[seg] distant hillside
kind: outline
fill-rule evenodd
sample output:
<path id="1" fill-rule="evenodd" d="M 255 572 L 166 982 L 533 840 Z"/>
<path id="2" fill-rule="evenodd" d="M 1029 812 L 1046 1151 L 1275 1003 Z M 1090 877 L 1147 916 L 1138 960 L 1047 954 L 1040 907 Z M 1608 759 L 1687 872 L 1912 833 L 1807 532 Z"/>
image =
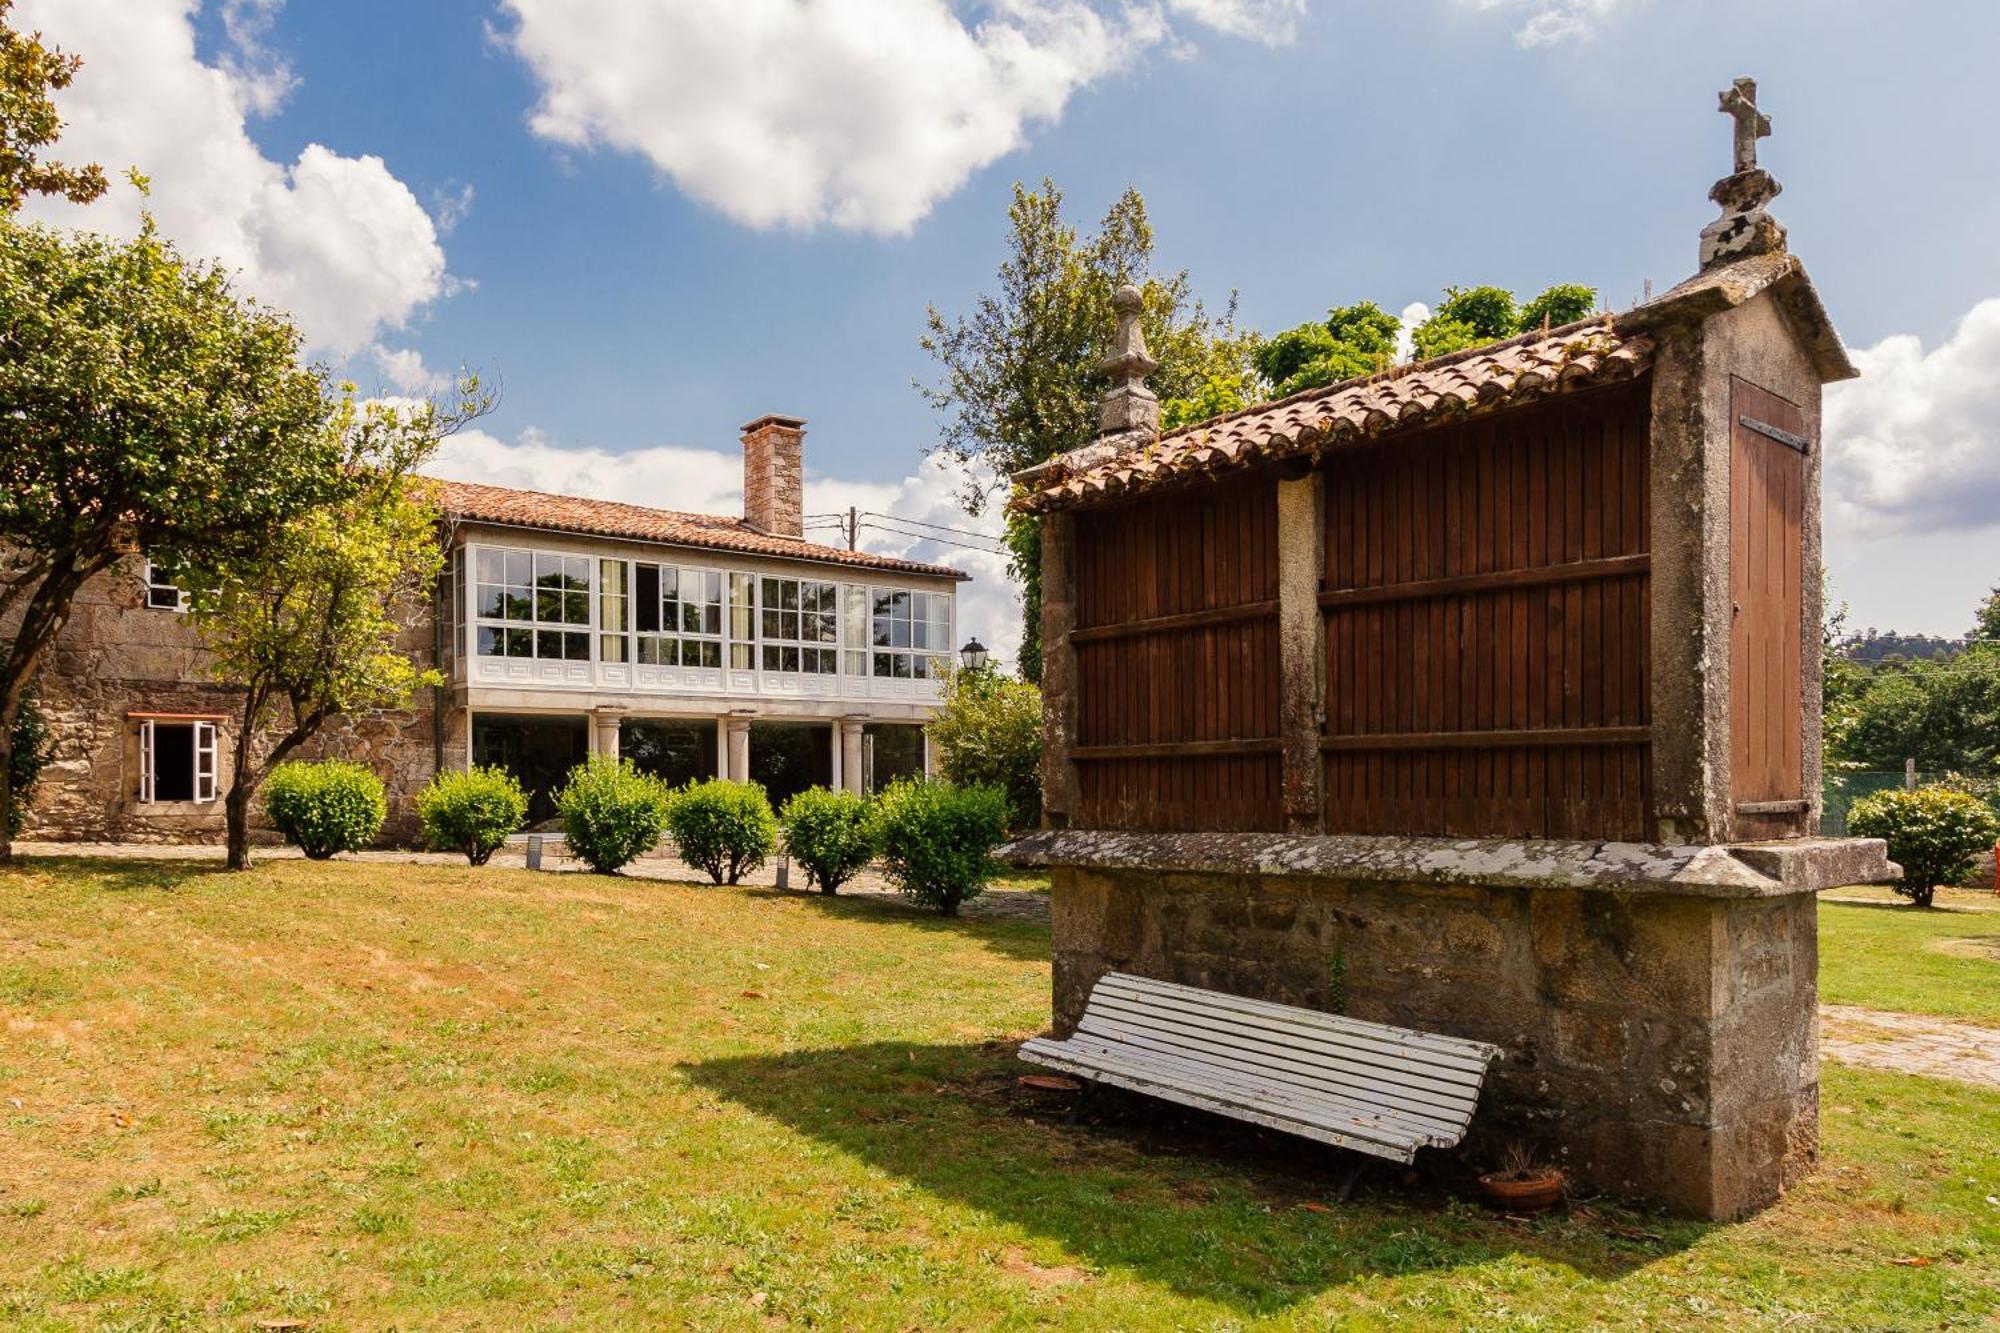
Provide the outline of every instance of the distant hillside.
<path id="1" fill-rule="evenodd" d="M 1841 646 L 1842 653 L 1851 660 L 1868 665 L 1876 665 L 1890 658 L 1921 659 L 1952 655 L 1964 648 L 1965 640 L 1925 635 L 1905 635 L 1892 631 L 1879 631 L 1871 628 L 1845 640 Z"/>

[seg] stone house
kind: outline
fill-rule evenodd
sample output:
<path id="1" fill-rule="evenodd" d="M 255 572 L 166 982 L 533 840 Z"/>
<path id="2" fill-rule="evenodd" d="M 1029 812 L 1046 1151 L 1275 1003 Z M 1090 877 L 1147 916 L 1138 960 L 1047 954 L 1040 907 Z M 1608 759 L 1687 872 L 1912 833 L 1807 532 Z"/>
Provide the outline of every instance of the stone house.
<path id="1" fill-rule="evenodd" d="M 1042 539 L 1045 828 L 1006 853 L 1052 873 L 1054 1030 L 1069 1035 L 1099 977 L 1119 971 L 1489 1042 L 1502 1048 L 1464 1153 L 1491 1163 L 1510 1139 L 1538 1149 L 1583 1186 L 1722 1218 L 1762 1208 L 1813 1162 L 1817 1146 L 1816 890 L 1895 876 L 1880 841 L 1819 838 L 1821 386 L 1856 373 L 1809 278 L 1765 207 L 1779 187 L 1754 159 L 1764 120 L 1747 79 L 1721 99 L 1737 122 L 1736 169 L 1710 192 L 1723 213 L 1702 232 L 1694 276 L 1637 307 L 1368 376 L 1162 434 L 1134 289 L 1121 294 L 1121 328 L 1097 440 L 1017 475 L 1016 507 L 1039 517 Z"/>
<path id="2" fill-rule="evenodd" d="M 385 839 L 405 843 L 414 836 L 413 798 L 437 772 L 477 763 L 508 767 L 533 794 L 532 820 L 551 816 L 550 791 L 589 753 L 621 754 L 674 783 L 715 775 L 762 780 L 776 800 L 809 785 L 870 789 L 929 766 L 923 724 L 935 711 L 954 642 L 957 570 L 805 541 L 802 507 L 803 420 L 764 415 L 743 429 L 745 511 L 739 516 L 688 513 L 469 483 L 439 482 L 451 550 L 434 602 L 404 630 L 403 648 L 447 678 L 443 688 L 423 691 L 409 709 L 336 718 L 301 757 L 346 757 L 369 764 L 388 784 L 391 816 Z M 38 679 L 34 693 L 54 735 L 54 755 L 28 811 L 25 839 L 219 842 L 240 691 L 216 680 L 175 587 L 138 557 L 87 584 Z"/>

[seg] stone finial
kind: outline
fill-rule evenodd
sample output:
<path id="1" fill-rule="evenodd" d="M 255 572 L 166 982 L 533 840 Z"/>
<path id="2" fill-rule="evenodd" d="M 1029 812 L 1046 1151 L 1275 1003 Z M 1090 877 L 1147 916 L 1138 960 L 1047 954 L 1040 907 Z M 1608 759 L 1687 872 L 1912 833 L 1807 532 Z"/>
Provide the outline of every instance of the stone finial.
<path id="1" fill-rule="evenodd" d="M 1145 385 L 1145 378 L 1159 365 L 1148 351 L 1140 321 L 1143 299 L 1139 288 L 1129 283 L 1120 286 L 1111 299 L 1119 321 L 1113 349 L 1100 366 L 1114 381 L 1100 400 L 1099 435 L 1130 432 L 1158 435 L 1161 411 L 1156 395 Z"/>
<path id="2" fill-rule="evenodd" d="M 1723 212 L 1701 232 L 1700 263 L 1703 270 L 1752 255 L 1785 251 L 1787 235 L 1783 226 L 1764 209 L 1782 190 L 1780 183 L 1757 164 L 1757 140 L 1771 134 L 1771 119 L 1758 108 L 1756 80 L 1737 78 L 1730 89 L 1718 94 L 1718 111 L 1733 117 L 1733 173 L 1714 183 L 1709 196 Z"/>

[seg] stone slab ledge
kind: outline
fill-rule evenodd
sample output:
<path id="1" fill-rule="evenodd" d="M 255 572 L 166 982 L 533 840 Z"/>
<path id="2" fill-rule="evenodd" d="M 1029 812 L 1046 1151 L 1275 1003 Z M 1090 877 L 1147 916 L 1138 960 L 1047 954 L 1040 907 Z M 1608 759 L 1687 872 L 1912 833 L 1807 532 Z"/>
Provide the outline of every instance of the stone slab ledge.
<path id="1" fill-rule="evenodd" d="M 1356 836 L 1309 836 L 1251 833 L 1159 833 L 1066 829 L 1034 831 L 999 849 L 998 859 L 1019 867 L 1064 867 L 1398 882 L 1560 888 L 1735 899 L 1780 897 L 1853 884 L 1891 882 L 1902 876 L 1880 839 L 1824 838 L 1709 846 L 1582 841 Z"/>

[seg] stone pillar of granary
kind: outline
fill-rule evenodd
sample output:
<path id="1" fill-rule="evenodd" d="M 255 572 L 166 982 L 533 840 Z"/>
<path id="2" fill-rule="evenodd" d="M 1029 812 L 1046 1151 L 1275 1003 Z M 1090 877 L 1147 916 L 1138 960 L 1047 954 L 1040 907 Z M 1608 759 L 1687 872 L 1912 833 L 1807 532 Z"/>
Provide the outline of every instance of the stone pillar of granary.
<path id="1" fill-rule="evenodd" d="M 1325 620 L 1318 602 L 1324 562 L 1324 473 L 1315 469 L 1302 478 L 1277 482 L 1277 520 L 1279 615 L 1278 634 L 1283 800 L 1287 832 L 1316 833 L 1323 830 L 1323 762 L 1319 744 L 1325 692 Z"/>
<path id="2" fill-rule="evenodd" d="M 865 769 L 863 755 L 864 719 L 860 717 L 841 718 L 838 723 L 838 751 L 840 768 L 840 785 L 847 791 L 865 795 Z"/>

